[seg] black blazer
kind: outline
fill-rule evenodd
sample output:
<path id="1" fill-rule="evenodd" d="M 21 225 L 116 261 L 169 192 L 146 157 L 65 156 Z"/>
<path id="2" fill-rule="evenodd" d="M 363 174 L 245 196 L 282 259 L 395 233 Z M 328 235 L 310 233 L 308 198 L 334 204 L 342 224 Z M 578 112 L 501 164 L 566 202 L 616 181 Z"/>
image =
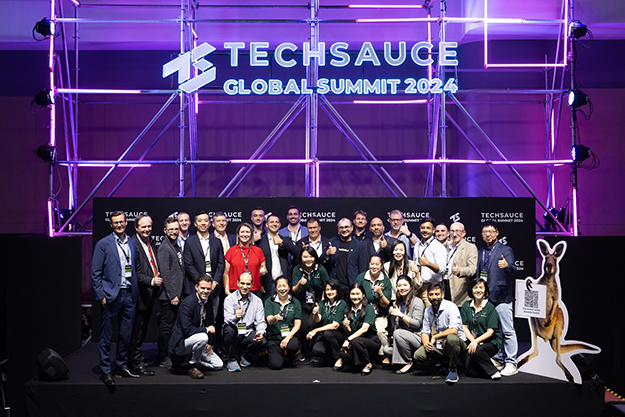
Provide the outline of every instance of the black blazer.
<path id="1" fill-rule="evenodd" d="M 200 327 L 201 321 L 201 305 L 198 300 L 197 292 L 192 293 L 181 302 L 176 320 L 173 327 L 168 346 L 170 352 L 174 354 L 182 356 L 185 350 L 184 344 L 184 340 L 197 333 L 207 333 L 207 327 L 214 324 L 214 318 L 212 312 L 212 296 L 204 306 L 206 313 L 206 320 L 205 327 Z"/>
<path id="2" fill-rule="evenodd" d="M 368 261 L 366 258 L 366 252 L 363 243 L 357 240 L 352 238 L 350 242 L 349 252 L 347 260 L 347 267 L 348 277 L 350 285 L 354 283 L 358 275 L 368 269 Z M 333 247 L 337 247 L 337 252 L 333 255 L 330 256 L 326 263 L 327 265 L 326 269 L 330 278 L 336 278 L 336 263 L 338 259 L 340 242 L 340 236 L 336 236 L 329 240 Z"/>
<path id="3" fill-rule="evenodd" d="M 136 243 L 136 249 L 137 259 L 136 266 L 139 290 L 139 297 L 137 303 L 137 308 L 141 310 L 146 310 L 153 305 L 154 300 L 158 297 L 161 288 L 152 286 L 151 282 L 154 277 L 154 273 L 150 261 L 143 248 L 140 237 L 137 232 L 131 237 Z M 157 253 L 157 249 L 154 243 L 154 239 L 150 236 L 150 244 L 158 267 Z"/>
<path id="4" fill-rule="evenodd" d="M 283 241 L 283 242 L 278 249 L 278 253 L 283 274 L 291 281 L 291 271 L 292 269 L 289 264 L 289 254 L 295 257 L 298 253 L 297 247 L 289 237 L 280 235 Z M 263 234 L 260 240 L 256 242 L 256 246 L 260 247 L 265 257 L 265 264 L 268 272 L 266 276 L 261 276 L 261 284 L 266 290 L 273 283 L 273 279 L 278 277 L 271 276 L 272 268 L 272 260 L 269 239 L 270 237 L 268 233 L 264 235 Z"/>
<path id="5" fill-rule="evenodd" d="M 205 259 L 201 244 L 198 235 L 196 234 L 191 236 L 186 240 L 183 258 L 184 258 L 185 274 L 186 278 L 183 287 L 183 295 L 186 296 L 195 293 L 195 285 L 199 276 L 205 272 Z M 220 240 L 210 233 L 209 237 L 211 272 L 214 282 L 221 283 L 223 273 L 225 266 L 225 262 L 222 245 Z"/>
<path id="6" fill-rule="evenodd" d="M 177 251 L 166 236 L 160 245 L 158 253 L 158 263 L 163 281 L 160 293 L 158 300 L 166 300 L 170 301 L 177 297 L 180 299 L 182 295 L 182 291 L 185 278 L 183 265 L 181 264 L 182 258 L 180 259 Z"/>
<path id="7" fill-rule="evenodd" d="M 385 248 L 380 248 L 380 251 L 378 253 L 382 258 L 382 263 L 389 262 L 392 257 L 392 247 L 394 243 L 397 239 L 393 238 L 389 236 L 384 236 L 385 241 L 386 239 L 387 244 Z M 369 235 L 363 242 L 365 248 L 365 252 L 367 264 L 372 255 L 376 254 L 375 248 L 373 242 L 373 237 Z"/>
<path id="8" fill-rule="evenodd" d="M 310 244 L 310 239 L 308 235 L 298 241 L 296 245 L 297 247 L 297 254 L 293 258 L 293 268 L 299 264 L 299 254 L 303 248 L 305 246 Z M 319 258 L 321 264 L 324 264 L 324 268 L 327 260 L 326 258 L 326 254 L 329 247 L 329 239 L 325 238 L 326 237 L 321 236 L 322 250 L 322 254 Z"/>

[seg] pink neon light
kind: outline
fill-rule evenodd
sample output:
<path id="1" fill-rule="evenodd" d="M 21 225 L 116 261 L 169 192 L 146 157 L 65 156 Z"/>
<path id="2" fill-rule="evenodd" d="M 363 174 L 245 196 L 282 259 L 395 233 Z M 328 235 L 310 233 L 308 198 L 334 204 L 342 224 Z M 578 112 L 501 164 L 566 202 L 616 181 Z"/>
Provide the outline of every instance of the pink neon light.
<path id="1" fill-rule="evenodd" d="M 554 157 L 555 151 L 555 123 L 554 121 L 555 117 L 555 113 L 552 107 L 551 116 L 550 130 L 551 136 L 551 157 Z M 552 207 L 556 207 L 555 188 L 555 170 L 550 174 L 552 175 L 551 180 L 551 187 Z"/>
<path id="2" fill-rule="evenodd" d="M 356 23 L 369 23 L 386 22 L 390 23 L 413 22 L 435 22 L 439 20 L 438 18 L 433 18 L 427 17 L 429 18 L 376 18 L 356 19 Z"/>
<path id="3" fill-rule="evenodd" d="M 317 197 L 317 199 L 320 195 L 319 184 L 320 184 L 319 180 L 320 174 L 319 167 L 320 167 L 318 159 L 317 161 L 316 159 L 314 163 L 315 165 L 315 182 L 316 180 L 315 187 L 315 197 Z"/>
<path id="4" fill-rule="evenodd" d="M 428 30 L 428 37 L 427 39 L 430 44 L 432 41 L 432 32 L 431 28 L 432 24 L 429 20 L 427 24 Z M 431 83 L 432 79 L 433 73 L 433 68 L 432 64 L 428 64 L 428 79 Z M 428 58 L 431 58 L 431 50 L 429 50 L 428 53 Z M 431 15 L 428 11 L 428 18 L 431 18 Z"/>
<path id="5" fill-rule="evenodd" d="M 573 234 L 574 236 L 578 236 L 578 217 L 577 196 L 577 192 L 575 186 L 573 189 L 573 220 L 572 218 L 573 224 Z"/>
<path id="6" fill-rule="evenodd" d="M 64 88 L 57 89 L 57 93 L 74 93 L 81 94 L 79 93 L 94 94 L 140 94 L 142 90 L 133 90 L 111 89 L 80 89 Z"/>
<path id="7" fill-rule="evenodd" d="M 490 161 L 491 164 L 496 165 L 561 165 L 570 164 L 574 162 L 573 160 L 520 160 L 516 161 Z"/>
<path id="8" fill-rule="evenodd" d="M 478 164 L 507 165 L 561 165 L 573 163 L 573 160 L 528 160 L 506 161 L 489 161 L 481 160 L 459 159 L 444 159 L 409 159 L 401 161 L 406 164 L 443 164 L 441 163 L 450 164 Z"/>
<path id="9" fill-rule="evenodd" d="M 53 218 L 52 201 L 51 199 L 48 199 L 47 203 L 48 221 L 48 231 L 49 237 L 54 237 L 54 222 Z"/>
<path id="10" fill-rule="evenodd" d="M 423 8 L 423 5 L 348 5 L 348 8 L 369 9 L 369 8 L 388 9 L 419 9 Z"/>
<path id="11" fill-rule="evenodd" d="M 565 67 L 566 65 L 565 63 L 559 64 L 552 64 L 544 63 L 536 64 L 516 63 L 500 64 L 496 64 L 488 63 L 487 66 L 493 68 L 512 67 L 519 68 L 526 67 L 543 68 L 547 67 L 551 68 L 560 67 Z"/>
<path id="12" fill-rule="evenodd" d="M 311 159 L 261 159 L 255 160 L 257 159 L 248 160 L 238 159 L 235 159 L 228 161 L 232 164 L 309 164 L 315 162 Z"/>
<path id="13" fill-rule="evenodd" d="M 74 4 L 74 5 L 78 7 L 80 6 L 80 2 L 76 0 L 70 0 L 70 2 Z"/>
<path id="14" fill-rule="evenodd" d="M 387 100 L 389 101 L 381 100 L 353 100 L 353 104 L 423 104 L 428 102 L 428 100 L 426 99 L 423 99 L 419 100 Z"/>
<path id="15" fill-rule="evenodd" d="M 126 163 L 86 163 L 77 162 L 73 163 L 70 163 L 66 165 L 73 165 L 79 167 L 111 167 L 115 166 L 122 167 L 136 168 L 151 167 L 153 164 L 148 164 Z M 63 163 L 59 165 L 64 165 Z"/>

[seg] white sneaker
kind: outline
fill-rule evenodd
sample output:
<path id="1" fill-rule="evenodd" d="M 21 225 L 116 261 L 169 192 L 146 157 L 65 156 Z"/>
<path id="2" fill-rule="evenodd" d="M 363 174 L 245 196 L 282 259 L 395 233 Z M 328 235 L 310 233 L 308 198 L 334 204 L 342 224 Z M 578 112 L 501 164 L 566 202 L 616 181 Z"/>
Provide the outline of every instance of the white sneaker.
<path id="1" fill-rule="evenodd" d="M 492 375 L 491 374 L 491 379 L 494 380 L 496 380 L 501 379 L 501 375 L 500 372 L 497 371 L 497 372 Z"/>
<path id="2" fill-rule="evenodd" d="M 498 371 L 502 371 L 504 368 L 504 366 L 500 363 L 492 358 L 491 357 L 491 361 L 492 363 Z"/>
<path id="3" fill-rule="evenodd" d="M 513 365 L 511 363 L 507 363 L 506 365 L 501 372 L 501 375 L 504 376 L 512 376 L 517 374 L 518 373 L 518 369 Z"/>

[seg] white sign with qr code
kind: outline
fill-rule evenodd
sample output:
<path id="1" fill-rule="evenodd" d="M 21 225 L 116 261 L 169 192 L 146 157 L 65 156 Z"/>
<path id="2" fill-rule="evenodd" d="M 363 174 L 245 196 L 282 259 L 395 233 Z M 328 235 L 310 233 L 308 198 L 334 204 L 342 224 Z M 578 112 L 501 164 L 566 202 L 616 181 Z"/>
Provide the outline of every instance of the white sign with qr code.
<path id="1" fill-rule="evenodd" d="M 516 301 L 515 316 L 523 318 L 546 318 L 546 286 L 533 282 L 529 289 L 527 284 L 528 280 L 516 280 Z"/>

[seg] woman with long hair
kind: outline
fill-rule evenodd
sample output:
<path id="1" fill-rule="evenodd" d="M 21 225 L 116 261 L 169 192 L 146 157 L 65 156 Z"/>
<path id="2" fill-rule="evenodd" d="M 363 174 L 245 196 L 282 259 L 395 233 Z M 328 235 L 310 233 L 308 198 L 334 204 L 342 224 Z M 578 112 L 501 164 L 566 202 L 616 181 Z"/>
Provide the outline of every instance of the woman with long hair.
<path id="1" fill-rule="evenodd" d="M 346 363 L 353 369 L 357 370 L 361 369 L 361 375 L 365 376 L 370 374 L 372 370 L 372 364 L 371 357 L 376 355 L 381 346 L 375 325 L 375 312 L 373 306 L 368 304 L 363 285 L 357 282 L 350 287 L 348 308 L 343 323 L 343 328 L 347 336 L 342 346 L 338 359 L 335 363 L 333 370 L 341 370 Z"/>
<path id="2" fill-rule="evenodd" d="M 323 363 L 327 361 L 333 363 L 339 358 L 339 350 L 345 339 L 345 334 L 340 327 L 345 315 L 347 308 L 347 304 L 342 298 L 339 282 L 335 279 L 330 279 L 325 284 L 324 298 L 315 305 L 312 310 L 312 314 L 313 322 L 316 327 L 306 334 L 306 338 L 309 342 L 310 349 L 312 356 L 310 360 L 311 364 Z"/>
<path id="3" fill-rule="evenodd" d="M 501 340 L 498 328 L 498 315 L 494 305 L 488 301 L 489 290 L 485 280 L 479 277 L 469 283 L 468 295 L 473 301 L 466 301 L 460 309 L 464 332 L 467 339 L 467 348 L 465 354 L 465 372 L 467 376 L 480 377 L 495 379 L 500 379 L 501 375 L 490 359 L 500 350 Z"/>
<path id="4" fill-rule="evenodd" d="M 290 294 L 290 284 L 288 278 L 281 276 L 275 280 L 276 293 L 265 301 L 265 315 L 267 323 L 267 344 L 269 367 L 275 370 L 279 370 L 286 366 L 293 366 L 295 363 L 295 357 L 300 348 L 300 344 L 298 335 L 301 325 L 302 312 L 300 302 Z"/>
<path id="5" fill-rule="evenodd" d="M 417 266 L 413 262 L 408 259 L 406 247 L 405 243 L 400 240 L 398 240 L 393 243 L 391 250 L 392 256 L 390 261 L 384 264 L 384 269 L 390 279 L 392 286 L 392 300 L 396 300 L 396 285 L 397 281 L 400 276 L 408 276 L 411 280 L 414 287 L 418 289 L 421 285 L 420 277 Z"/>
<path id="6" fill-rule="evenodd" d="M 246 271 L 251 272 L 253 280 L 251 291 L 256 295 L 260 297 L 265 292 L 261 285 L 261 281 L 260 276 L 267 273 L 264 254 L 259 247 L 252 245 L 253 230 L 251 225 L 247 223 L 241 223 L 238 227 L 236 232 L 237 238 L 237 244 L 229 249 L 226 253 L 225 258 L 225 265 L 223 277 L 224 290 L 227 296 L 232 292 L 237 290 L 237 280 L 242 273 Z"/>
<path id="7" fill-rule="evenodd" d="M 396 288 L 397 296 L 390 310 L 390 315 L 393 320 L 394 327 L 393 336 L 393 345 L 384 348 L 385 355 L 391 356 L 391 361 L 393 365 L 401 365 L 401 368 L 395 372 L 401 374 L 407 373 L 412 367 L 412 357 L 415 351 L 422 345 L 421 338 L 421 332 L 424 310 L 424 305 L 422 301 L 416 294 L 413 282 L 409 276 L 402 275 L 397 278 Z"/>

